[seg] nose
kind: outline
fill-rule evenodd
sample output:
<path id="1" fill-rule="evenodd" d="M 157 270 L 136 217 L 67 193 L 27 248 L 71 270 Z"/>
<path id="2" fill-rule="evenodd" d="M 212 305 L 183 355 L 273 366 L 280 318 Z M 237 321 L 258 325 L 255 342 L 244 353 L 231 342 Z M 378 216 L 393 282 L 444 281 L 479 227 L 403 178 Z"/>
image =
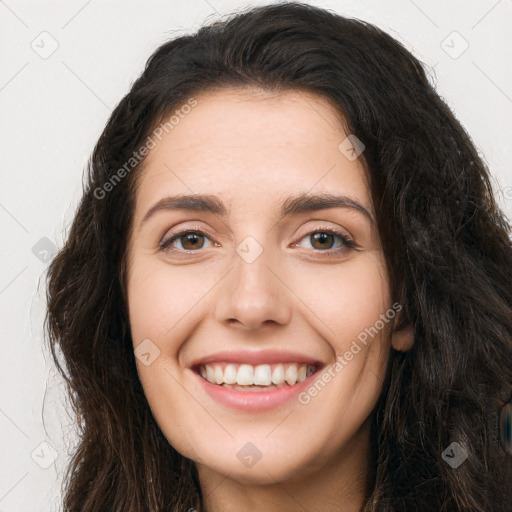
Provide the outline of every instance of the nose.
<path id="1" fill-rule="evenodd" d="M 289 322 L 291 315 L 291 309 L 290 294 L 287 290 L 283 277 L 271 263 L 265 250 L 254 261 L 248 262 L 236 255 L 233 262 L 233 267 L 220 285 L 216 303 L 216 318 L 219 322 L 247 330 L 256 330 L 273 323 L 283 325 Z"/>

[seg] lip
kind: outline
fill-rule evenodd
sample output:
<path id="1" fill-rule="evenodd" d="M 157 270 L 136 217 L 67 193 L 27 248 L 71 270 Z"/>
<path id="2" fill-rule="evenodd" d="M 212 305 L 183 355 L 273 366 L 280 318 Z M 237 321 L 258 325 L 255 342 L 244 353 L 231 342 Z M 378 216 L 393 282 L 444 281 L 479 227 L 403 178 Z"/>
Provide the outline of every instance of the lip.
<path id="1" fill-rule="evenodd" d="M 317 378 L 318 370 L 302 381 L 292 386 L 286 386 L 266 391 L 240 391 L 232 389 L 219 385 L 211 383 L 198 374 L 194 372 L 194 374 L 201 382 L 207 394 L 216 401 L 222 404 L 236 408 L 244 411 L 259 412 L 277 407 L 295 398 L 311 384 L 312 380 Z"/>
<path id="2" fill-rule="evenodd" d="M 308 364 L 313 365 L 317 368 L 325 364 L 321 361 L 300 353 L 288 351 L 266 350 L 257 350 L 253 351 L 244 350 L 240 351 L 224 351 L 220 352 L 194 360 L 188 367 L 197 370 L 200 366 L 211 363 L 219 362 L 236 363 L 245 363 L 253 365 L 264 364 L 291 363 L 296 362 L 302 364 Z"/>

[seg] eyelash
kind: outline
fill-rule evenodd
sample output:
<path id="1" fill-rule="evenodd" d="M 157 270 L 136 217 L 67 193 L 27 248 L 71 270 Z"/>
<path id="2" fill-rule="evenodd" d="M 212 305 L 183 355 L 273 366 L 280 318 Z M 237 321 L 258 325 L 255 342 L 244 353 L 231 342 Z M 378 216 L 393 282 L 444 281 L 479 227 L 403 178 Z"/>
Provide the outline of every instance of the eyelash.
<path id="1" fill-rule="evenodd" d="M 355 249 L 356 245 L 353 240 L 344 233 L 334 228 L 324 228 L 320 227 L 308 233 L 301 238 L 299 242 L 308 237 L 320 233 L 339 236 L 343 245 L 336 249 L 319 250 L 313 252 L 319 252 L 328 256 L 332 256 L 347 249 Z M 207 238 L 211 238 L 209 234 L 199 229 L 193 228 L 189 228 L 173 234 L 168 238 L 164 240 L 159 244 L 159 248 L 165 252 L 175 253 L 194 254 L 201 249 L 193 250 L 183 250 L 170 248 L 171 244 L 176 240 L 187 234 L 193 234 L 206 237 Z M 297 243 L 293 243 L 294 247 Z"/>

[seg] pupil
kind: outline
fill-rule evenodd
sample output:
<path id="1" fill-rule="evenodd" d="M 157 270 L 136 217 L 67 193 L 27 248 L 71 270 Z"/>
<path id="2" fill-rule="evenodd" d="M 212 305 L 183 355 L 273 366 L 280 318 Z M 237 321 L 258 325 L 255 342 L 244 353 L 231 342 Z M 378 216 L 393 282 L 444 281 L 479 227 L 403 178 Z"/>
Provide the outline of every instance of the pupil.
<path id="1" fill-rule="evenodd" d="M 192 247 L 188 249 L 195 249 L 194 244 L 195 246 L 199 245 L 197 243 L 199 236 L 199 235 L 191 233 L 191 234 L 186 235 L 185 239 L 186 237 L 185 245 L 190 242 L 192 242 Z M 184 248 L 187 249 L 187 247 Z"/>
<path id="2" fill-rule="evenodd" d="M 332 239 L 332 235 L 325 233 L 317 233 L 313 235 L 315 241 L 320 241 L 321 243 L 325 243 L 326 239 Z"/>

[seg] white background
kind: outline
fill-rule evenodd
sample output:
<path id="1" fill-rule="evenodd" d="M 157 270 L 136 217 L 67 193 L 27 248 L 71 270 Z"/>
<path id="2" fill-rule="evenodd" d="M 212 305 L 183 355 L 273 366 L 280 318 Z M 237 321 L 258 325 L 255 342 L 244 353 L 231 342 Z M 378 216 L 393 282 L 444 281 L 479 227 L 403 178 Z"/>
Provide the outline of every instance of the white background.
<path id="1" fill-rule="evenodd" d="M 24 2 L 16 0 L 0 1 L 0 107 L 1 111 L 0 220 L 2 231 L 0 278 L 0 311 L 2 332 L 0 370 L 0 512 L 58 511 L 60 479 L 74 441 L 73 427 L 67 415 L 61 385 L 48 355 L 43 351 L 44 281 L 46 267 L 41 250 L 61 246 L 82 190 L 82 172 L 92 149 L 114 107 L 141 72 L 147 58 L 159 44 L 244 7 L 272 3 L 229 0 L 141 1 L 72 0 L 57 2 Z M 509 28 L 512 20 L 512 0 L 354 0 L 309 1 L 308 3 L 371 22 L 388 31 L 432 69 L 432 81 L 472 138 L 493 173 L 497 197 L 510 219 L 512 215 L 512 181 L 510 147 L 512 120 L 512 47 Z M 33 48 L 47 52 L 53 43 L 59 46 L 53 54 L 43 59 Z M 464 39 L 470 46 L 457 58 L 450 57 L 464 49 Z"/>

